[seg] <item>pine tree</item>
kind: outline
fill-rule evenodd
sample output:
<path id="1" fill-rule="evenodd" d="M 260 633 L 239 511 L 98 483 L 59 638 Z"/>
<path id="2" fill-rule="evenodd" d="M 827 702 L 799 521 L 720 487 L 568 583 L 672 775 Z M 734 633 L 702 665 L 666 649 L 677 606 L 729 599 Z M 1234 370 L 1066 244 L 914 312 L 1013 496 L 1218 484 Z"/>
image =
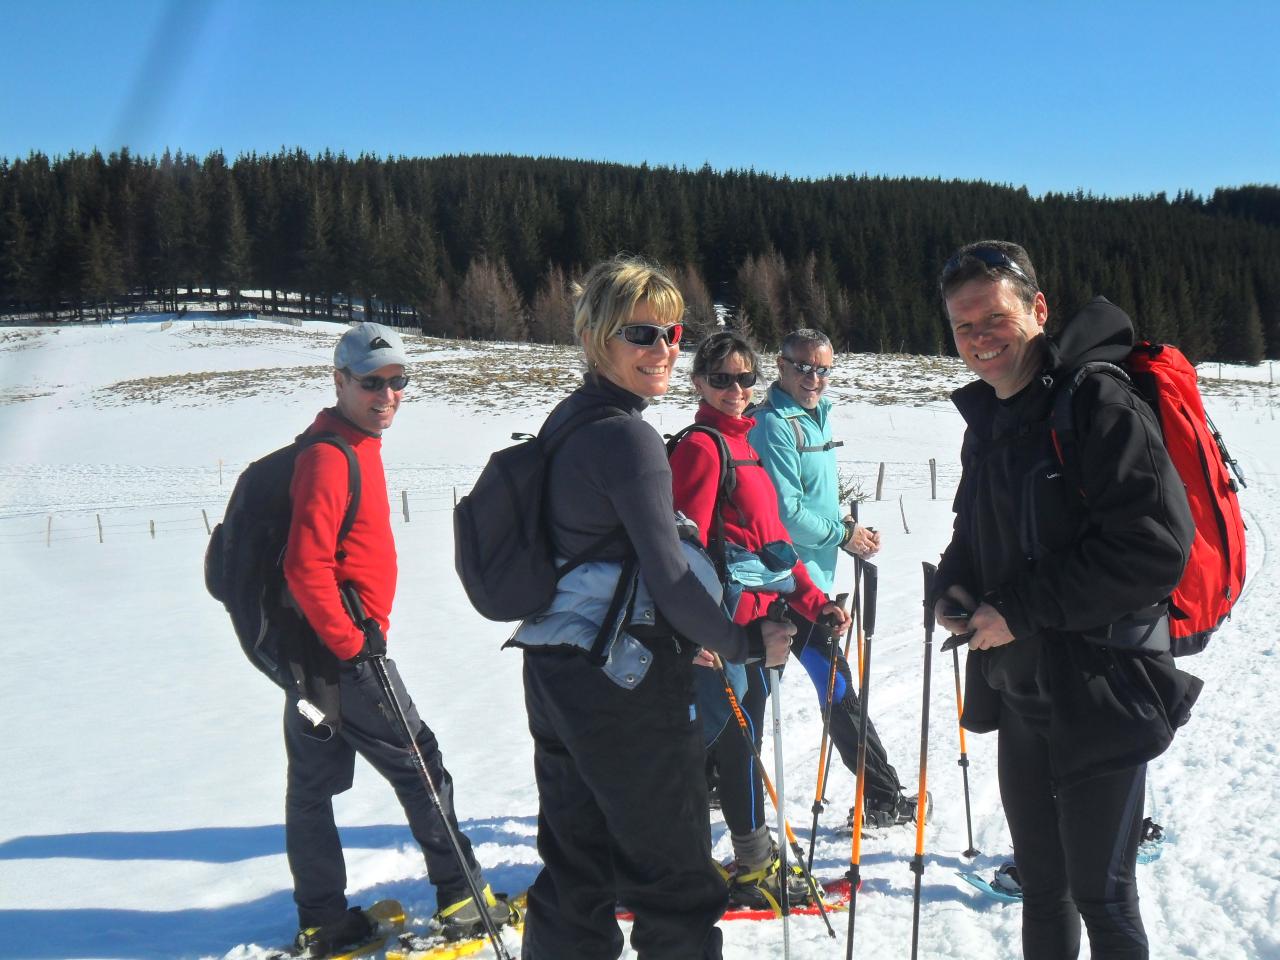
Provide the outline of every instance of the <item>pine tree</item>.
<path id="1" fill-rule="evenodd" d="M 472 339 L 493 340 L 527 340 L 528 332 L 525 311 L 509 269 L 503 261 L 491 262 L 484 256 L 472 262 L 466 273 L 457 297 L 457 311 L 464 334 Z"/>
<path id="2" fill-rule="evenodd" d="M 549 263 L 543 281 L 534 297 L 529 313 L 529 339 L 540 342 L 570 344 L 574 342 L 573 329 L 573 314 L 575 302 L 571 280 L 560 266 Z"/>

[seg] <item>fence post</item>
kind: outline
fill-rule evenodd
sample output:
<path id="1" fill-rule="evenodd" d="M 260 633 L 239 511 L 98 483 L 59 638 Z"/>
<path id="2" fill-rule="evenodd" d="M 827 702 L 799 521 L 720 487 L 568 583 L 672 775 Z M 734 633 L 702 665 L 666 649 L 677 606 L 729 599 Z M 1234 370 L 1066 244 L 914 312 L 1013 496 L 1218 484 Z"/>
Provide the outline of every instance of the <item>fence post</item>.
<path id="1" fill-rule="evenodd" d="M 899 502 L 902 521 L 904 529 L 904 533 L 909 534 L 910 532 L 905 514 L 905 509 L 902 495 L 900 495 Z"/>
<path id="2" fill-rule="evenodd" d="M 937 469 L 936 458 L 930 458 L 929 462 L 930 470 L 931 492 L 931 499 L 936 501 L 937 497 L 936 485 L 937 487 Z"/>
<path id="3" fill-rule="evenodd" d="M 223 484 L 222 472 L 223 460 L 219 457 L 218 464 L 219 486 Z"/>
<path id="4" fill-rule="evenodd" d="M 152 539 L 155 539 L 155 522 L 153 519 L 149 521 L 150 529 L 150 535 Z"/>
<path id="5" fill-rule="evenodd" d="M 104 542 L 103 533 L 103 528 L 100 514 L 95 514 L 97 525 L 100 545 Z"/>
<path id="6" fill-rule="evenodd" d="M 410 514 L 407 494 L 407 490 L 402 490 L 402 508 L 405 522 L 410 522 Z"/>
<path id="7" fill-rule="evenodd" d="M 211 529 L 208 518 L 206 509 L 202 508 L 202 515 L 206 529 L 206 534 L 211 534 Z"/>
<path id="8" fill-rule="evenodd" d="M 876 488 L 875 500 L 880 501 L 882 498 L 882 490 L 885 474 L 885 463 L 881 462 L 879 466 Z"/>
<path id="9" fill-rule="evenodd" d="M 456 510 L 458 503 L 458 498 L 456 485 L 452 487 L 453 493 L 453 505 Z"/>
<path id="10" fill-rule="evenodd" d="M 47 548 L 51 546 L 51 535 L 53 518 L 50 514 L 47 521 L 46 540 L 46 546 Z"/>

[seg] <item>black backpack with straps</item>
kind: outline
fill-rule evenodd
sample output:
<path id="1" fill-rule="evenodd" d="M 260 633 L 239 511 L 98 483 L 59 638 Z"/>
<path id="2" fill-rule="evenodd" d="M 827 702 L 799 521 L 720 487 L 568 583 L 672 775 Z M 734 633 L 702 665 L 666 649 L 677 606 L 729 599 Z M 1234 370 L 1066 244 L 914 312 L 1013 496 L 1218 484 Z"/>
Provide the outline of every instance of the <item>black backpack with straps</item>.
<path id="1" fill-rule="evenodd" d="M 602 548 L 626 536 L 621 527 L 604 535 L 568 563 L 558 567 L 545 517 L 546 479 L 551 457 L 578 427 L 627 412 L 619 408 L 603 406 L 580 411 L 549 432 L 545 424 L 537 436 L 516 433 L 511 436 L 520 443 L 494 452 L 469 493 L 460 499 L 454 510 L 455 569 L 473 607 L 485 618 L 501 622 L 514 622 L 544 611 L 554 598 L 558 582 L 566 573 L 597 555 Z"/>
<path id="2" fill-rule="evenodd" d="M 225 605 L 246 658 L 278 686 L 313 704 L 324 698 L 316 693 L 317 684 L 336 676 L 337 658 L 321 643 L 293 602 L 284 580 L 283 563 L 292 514 L 290 487 L 298 455 L 307 448 L 320 443 L 332 445 L 344 453 L 348 467 L 348 503 L 337 538 L 339 559 L 342 555 L 341 546 L 355 520 L 361 493 L 361 477 L 357 457 L 347 441 L 334 433 L 301 435 L 292 443 L 251 463 L 241 474 L 227 504 L 223 521 L 213 529 L 203 562 L 207 592 Z"/>

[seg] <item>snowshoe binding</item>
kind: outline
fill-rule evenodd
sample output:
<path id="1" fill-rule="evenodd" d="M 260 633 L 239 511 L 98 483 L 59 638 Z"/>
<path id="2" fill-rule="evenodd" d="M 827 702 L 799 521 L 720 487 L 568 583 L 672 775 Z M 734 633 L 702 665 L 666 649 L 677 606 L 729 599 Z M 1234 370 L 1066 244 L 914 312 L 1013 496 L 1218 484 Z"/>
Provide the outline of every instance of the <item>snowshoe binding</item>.
<path id="1" fill-rule="evenodd" d="M 754 866 L 734 862 L 726 869 L 731 905 L 753 909 L 767 909 L 781 915 L 781 861 L 776 844 L 772 844 L 769 860 Z M 789 863 L 786 889 L 788 905 L 793 907 L 816 903 L 816 897 L 810 883 L 798 865 Z"/>
<path id="2" fill-rule="evenodd" d="M 432 917 L 431 926 L 446 939 L 452 941 L 485 936 L 487 928 L 473 897 L 468 896 L 441 909 Z M 520 918 L 519 911 L 503 896 L 495 895 L 486 883 L 482 893 L 485 903 L 485 910 L 495 929 L 516 923 Z"/>
<path id="3" fill-rule="evenodd" d="M 405 922 L 404 912 L 399 902 L 392 900 L 378 901 L 367 910 L 356 907 L 349 908 L 346 913 L 326 924 L 299 929 L 289 955 L 309 960 L 340 960 L 372 954 L 380 950 L 389 934 L 399 930 Z"/>
<path id="4" fill-rule="evenodd" d="M 887 801 L 873 801 L 869 799 L 864 803 L 863 816 L 863 829 L 885 829 L 893 826 L 916 823 L 918 807 L 918 797 L 899 794 L 895 799 Z M 932 804 L 931 793 L 926 792 L 925 811 L 925 823 L 931 819 Z M 851 808 L 845 825 L 852 829 L 855 811 Z"/>
<path id="5" fill-rule="evenodd" d="M 1162 852 L 1165 836 L 1163 827 L 1148 817 L 1143 820 L 1141 837 L 1137 852 L 1137 863 L 1150 863 L 1159 858 Z"/>

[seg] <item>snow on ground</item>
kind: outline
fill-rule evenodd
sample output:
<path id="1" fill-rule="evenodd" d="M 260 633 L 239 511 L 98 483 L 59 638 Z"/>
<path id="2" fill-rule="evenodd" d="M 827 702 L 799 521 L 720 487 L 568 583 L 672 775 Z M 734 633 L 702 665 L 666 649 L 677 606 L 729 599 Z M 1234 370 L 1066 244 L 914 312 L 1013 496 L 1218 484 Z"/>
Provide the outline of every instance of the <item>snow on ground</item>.
<path id="1" fill-rule="evenodd" d="M 221 607 L 206 595 L 200 574 L 206 521 L 217 522 L 235 477 L 247 461 L 289 441 L 331 397 L 327 367 L 338 325 L 192 321 L 82 327 L 0 329 L 0 573 L 11 623 L 8 666 L 0 677 L 0 932 L 0 956 L 30 958 L 255 957 L 256 946 L 286 943 L 295 928 L 282 830 L 283 776 L 279 695 L 244 662 Z M 564 348 L 411 339 L 414 384 L 384 446 L 402 571 L 391 636 L 392 653 L 440 742 L 457 785 L 459 814 L 495 887 L 518 892 L 536 876 L 536 801 L 516 653 L 498 650 L 509 630 L 474 615 L 453 575 L 450 512 L 455 491 L 465 493 L 490 451 L 533 427 L 577 378 L 577 354 Z M 1280 838 L 1272 814 L 1280 798 L 1279 724 L 1280 644 L 1273 629 L 1280 593 L 1280 458 L 1275 440 L 1278 398 L 1267 367 L 1218 369 L 1202 368 L 1212 414 L 1246 471 L 1251 575 L 1236 614 L 1205 655 L 1183 664 L 1207 681 L 1194 719 L 1152 769 L 1150 806 L 1170 837 L 1160 861 L 1138 869 L 1154 957 L 1280 958 Z M 874 639 L 872 714 L 904 783 L 917 783 L 922 691 L 921 561 L 935 559 L 948 538 L 961 426 L 944 393 L 968 378 L 955 360 L 843 356 L 832 385 L 843 472 L 870 495 L 885 462 L 883 500 L 864 504 L 863 519 L 884 531 L 878 628 Z M 955 877 L 967 845 L 951 662 L 938 654 L 933 663 L 928 784 L 936 801 L 923 884 L 922 957 L 1018 956 L 1019 909 L 981 900 Z M 422 921 L 434 910 L 434 894 L 392 792 L 374 773 L 360 766 L 354 789 L 338 798 L 353 903 L 395 895 Z M 914 834 L 902 829 L 864 842 L 855 949 L 862 955 L 908 955 L 911 932 Z M 807 836 L 820 728 L 818 701 L 802 671 L 790 670 L 782 686 L 787 809 L 800 835 Z M 968 736 L 977 868 L 991 871 L 1010 850 L 996 787 L 994 737 Z M 845 871 L 851 850 L 842 823 L 853 793 L 853 777 L 837 764 L 817 841 L 816 872 L 829 878 Z M 799 959 L 844 956 L 845 918 L 836 917 L 837 942 L 813 918 L 792 919 L 792 955 Z M 781 925 L 726 924 L 726 958 L 781 955 Z M 654 427 L 669 432 L 690 421 L 693 407 L 681 367 L 679 388 L 648 411 Z M 712 827 L 719 854 L 728 856 L 728 838 L 718 817 Z M 937 459 L 938 500 L 930 499 L 929 458 Z"/>

